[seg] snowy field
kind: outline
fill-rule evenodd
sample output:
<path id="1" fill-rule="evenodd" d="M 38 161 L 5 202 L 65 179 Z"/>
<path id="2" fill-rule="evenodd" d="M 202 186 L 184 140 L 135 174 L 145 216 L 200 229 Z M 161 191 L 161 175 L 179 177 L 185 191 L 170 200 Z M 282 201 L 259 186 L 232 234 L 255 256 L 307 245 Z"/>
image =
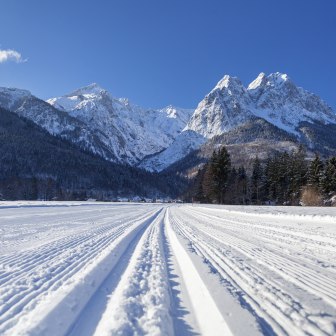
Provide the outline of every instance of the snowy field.
<path id="1" fill-rule="evenodd" d="M 139 204 L 60 202 L 1 202 L 0 207 L 0 335 L 215 335 L 336 335 L 336 208 L 269 207 Z"/>

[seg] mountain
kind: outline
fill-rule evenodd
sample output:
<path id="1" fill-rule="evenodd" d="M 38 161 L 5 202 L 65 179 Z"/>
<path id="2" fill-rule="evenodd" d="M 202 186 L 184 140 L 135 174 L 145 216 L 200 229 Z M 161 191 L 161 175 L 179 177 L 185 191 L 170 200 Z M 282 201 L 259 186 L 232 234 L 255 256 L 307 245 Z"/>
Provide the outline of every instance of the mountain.
<path id="1" fill-rule="evenodd" d="M 336 116 L 332 109 L 316 95 L 296 86 L 286 74 L 275 73 L 268 76 L 262 73 L 247 88 L 248 92 L 254 103 L 252 107 L 254 114 L 266 120 L 284 130 L 294 134 L 300 134 L 299 126 L 301 122 L 320 123 L 327 125 L 336 123 Z"/>
<path id="2" fill-rule="evenodd" d="M 11 199 L 50 199 L 54 198 L 63 199 L 83 199 L 90 197 L 108 199 L 120 196 L 129 196 L 133 195 L 150 196 L 176 195 L 180 187 L 178 179 L 168 176 L 152 174 L 127 166 L 110 162 L 105 160 L 99 156 L 83 150 L 77 146 L 60 137 L 53 136 L 36 124 L 0 107 L 0 198 Z M 23 91 L 17 94 L 27 96 Z"/>
<path id="3" fill-rule="evenodd" d="M 212 137 L 229 131 L 249 120 L 253 115 L 250 109 L 252 103 L 251 98 L 241 82 L 238 78 L 226 75 L 204 99 L 199 104 L 187 125 L 186 130 L 192 130 L 202 135 L 207 138 L 212 138 Z"/>
<path id="4" fill-rule="evenodd" d="M 169 106 L 159 110 L 142 108 L 131 103 L 126 99 L 120 99 L 112 97 L 111 94 L 96 84 L 92 84 L 62 97 L 52 98 L 47 101 L 50 105 L 78 120 L 84 124 L 86 128 L 96 135 L 103 144 L 114 154 L 116 161 L 135 165 L 145 157 L 159 152 L 166 148 L 173 143 L 175 139 L 185 126 L 193 111 Z"/>
<path id="5" fill-rule="evenodd" d="M 336 155 L 336 144 L 334 140 L 336 129 L 336 116 L 332 109 L 318 96 L 296 86 L 287 74 L 275 73 L 267 76 L 262 72 L 246 89 L 238 78 L 226 75 L 199 104 L 179 137 L 185 140 L 180 143 L 176 141 L 164 151 L 143 162 L 141 166 L 152 171 L 160 171 L 170 166 L 162 163 L 166 157 L 170 158 L 168 163 L 178 167 L 177 161 L 182 160 L 181 166 L 185 167 L 186 163 L 183 158 L 196 149 L 199 160 L 189 157 L 190 162 L 200 162 L 212 152 L 218 145 L 224 144 L 234 149 L 235 156 L 242 156 L 247 159 L 251 156 L 268 153 L 275 150 L 282 151 L 287 148 L 294 148 L 302 144 L 312 151 L 317 151 L 324 155 Z M 185 146 L 189 141 L 195 143 L 194 138 L 198 135 L 204 139 L 194 146 Z"/>
<path id="6" fill-rule="evenodd" d="M 286 74 L 276 73 L 267 76 L 262 72 L 246 89 L 237 77 L 231 77 L 226 75 L 204 99 L 200 103 L 191 118 L 186 128 L 197 132 L 208 138 L 225 133 L 241 125 L 255 117 L 262 118 L 281 129 L 294 134 L 298 135 L 300 123 L 305 121 L 311 123 L 320 122 L 326 124 L 336 124 L 336 116 L 332 109 L 317 96 L 296 86 Z"/>
<path id="7" fill-rule="evenodd" d="M 162 171 L 177 161 L 182 159 L 189 153 L 199 148 L 206 140 L 203 136 L 196 132 L 190 130 L 186 130 L 178 135 L 175 140 L 169 147 L 158 154 L 145 158 L 138 166 L 145 169 L 149 171 Z"/>
<path id="8" fill-rule="evenodd" d="M 171 106 L 161 109 L 150 109 L 140 107 L 123 98 L 116 98 L 97 84 L 92 84 L 61 97 L 52 98 L 46 101 L 41 100 L 24 90 L 0 88 L 0 106 L 32 121 L 53 135 L 69 141 L 83 149 L 112 162 L 124 164 L 145 169 L 152 172 L 171 171 L 173 166 L 176 172 L 180 168 L 203 162 L 218 145 L 224 144 L 241 160 L 257 155 L 262 157 L 273 151 L 282 151 L 288 148 L 294 148 L 302 144 L 312 152 L 316 151 L 326 156 L 336 154 L 336 144 L 334 140 L 336 129 L 336 116 L 333 110 L 318 96 L 299 87 L 286 75 L 277 72 L 269 75 L 262 73 L 246 87 L 242 83 L 238 78 L 226 74 L 198 105 L 195 111 Z"/>
<path id="9" fill-rule="evenodd" d="M 93 153 L 112 161 L 117 161 L 117 159 L 112 151 L 101 140 L 99 135 L 88 127 L 80 119 L 72 117 L 67 113 L 57 109 L 48 103 L 32 95 L 30 91 L 10 88 L 0 88 L 0 107 L 10 111 L 33 122 L 46 130 L 49 134 L 61 137 L 70 141 L 82 148 L 90 151 Z"/>

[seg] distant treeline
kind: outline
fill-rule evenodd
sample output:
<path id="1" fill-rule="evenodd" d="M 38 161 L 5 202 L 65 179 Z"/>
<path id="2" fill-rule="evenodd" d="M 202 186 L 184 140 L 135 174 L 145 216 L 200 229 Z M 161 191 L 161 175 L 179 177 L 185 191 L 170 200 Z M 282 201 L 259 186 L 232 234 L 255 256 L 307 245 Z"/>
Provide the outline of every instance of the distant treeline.
<path id="1" fill-rule="evenodd" d="M 208 163 L 200 169 L 191 187 L 185 195 L 185 199 L 203 203 L 234 204 L 252 204 L 256 205 L 267 204 L 294 205 L 327 205 L 331 203 L 330 199 L 336 194 L 336 156 L 323 161 L 317 154 L 313 160 L 308 161 L 304 148 L 300 147 L 297 151 L 277 153 L 262 161 L 257 157 L 253 160 L 252 167 L 249 171 L 243 166 L 237 168 L 232 166 L 230 156 L 225 147 L 222 147 L 218 150 L 214 151 Z"/>
<path id="2" fill-rule="evenodd" d="M 109 162 L 82 149 L 59 137 L 52 136 L 44 130 L 30 121 L 19 117 L 15 114 L 0 108 L 0 199 L 10 200 L 23 199 L 34 200 L 38 199 L 47 200 L 83 200 L 87 198 L 94 198 L 102 200 L 109 200 L 121 196 L 141 196 L 148 197 L 177 196 L 186 185 L 186 181 L 173 174 L 154 174 L 132 167 Z"/>

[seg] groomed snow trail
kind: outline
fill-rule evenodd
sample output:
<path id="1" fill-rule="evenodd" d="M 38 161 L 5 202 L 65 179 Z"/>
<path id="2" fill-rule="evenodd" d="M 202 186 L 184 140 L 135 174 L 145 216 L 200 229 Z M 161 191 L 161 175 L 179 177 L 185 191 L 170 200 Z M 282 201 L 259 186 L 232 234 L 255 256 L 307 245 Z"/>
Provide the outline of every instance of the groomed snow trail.
<path id="1" fill-rule="evenodd" d="M 71 202 L 45 203 L 7 203 L 0 206 L 0 335 L 69 335 L 74 336 L 103 335 L 261 335 L 336 335 L 336 209 L 313 209 L 278 207 L 250 207 L 186 205 L 82 203 Z"/>
<path id="2" fill-rule="evenodd" d="M 187 240 L 194 251 L 208 264 L 212 271 L 217 273 L 228 290 L 259 319 L 262 331 L 267 334 L 302 335 L 334 335 L 336 331 L 336 217 L 320 218 L 320 222 L 309 216 L 284 216 L 261 214 L 257 215 L 253 214 L 233 212 L 218 208 L 185 206 L 172 209 L 172 221 L 177 232 Z"/>

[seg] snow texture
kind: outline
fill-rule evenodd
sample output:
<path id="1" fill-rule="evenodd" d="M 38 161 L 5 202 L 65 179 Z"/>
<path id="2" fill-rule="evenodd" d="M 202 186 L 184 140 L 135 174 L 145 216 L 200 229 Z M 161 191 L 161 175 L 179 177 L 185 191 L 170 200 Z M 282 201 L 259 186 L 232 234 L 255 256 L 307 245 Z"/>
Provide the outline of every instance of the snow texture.
<path id="1" fill-rule="evenodd" d="M 182 109 L 171 106 L 158 110 L 152 109 L 147 109 L 134 105 L 124 98 L 119 99 L 115 98 L 105 90 L 101 88 L 96 84 L 91 84 L 72 93 L 62 97 L 48 99 L 48 103 L 60 110 L 67 112 L 73 117 L 78 119 L 85 124 L 87 128 L 91 129 L 99 138 L 114 154 L 118 161 L 134 165 L 147 156 L 161 151 L 169 146 L 180 133 L 185 126 L 190 117 L 192 110 Z"/>
<path id="2" fill-rule="evenodd" d="M 227 132 L 256 116 L 264 119 L 278 127 L 292 134 L 297 134 L 296 129 L 302 121 L 329 123 L 336 124 L 336 116 L 330 107 L 317 96 L 295 85 L 288 76 L 277 72 L 268 76 L 262 72 L 246 89 L 238 78 L 226 75 L 206 97 L 200 103 L 191 118 L 186 128 L 197 132 L 208 138 Z"/>
<path id="3" fill-rule="evenodd" d="M 0 206 L 0 335 L 9 335 L 232 335 L 334 335 L 336 331 L 336 208 L 213 206 L 199 205 L 125 204 L 70 202 L 2 202 Z"/>
<path id="4" fill-rule="evenodd" d="M 202 101 L 194 111 L 170 106 L 159 110 L 143 108 L 133 104 L 127 99 L 114 97 L 107 91 L 94 83 L 61 97 L 52 98 L 45 102 L 35 97 L 25 90 L 0 88 L 0 106 L 31 120 L 45 129 L 51 134 L 60 136 L 108 160 L 140 167 L 152 171 L 161 171 L 200 147 L 208 140 L 236 129 L 258 118 L 262 118 L 278 128 L 287 132 L 290 137 L 309 145 L 313 150 L 316 139 L 310 140 L 309 130 L 299 130 L 301 124 L 308 122 L 311 126 L 336 125 L 336 116 L 333 110 L 319 97 L 295 85 L 288 75 L 277 72 L 269 75 L 262 73 L 246 88 L 237 77 L 225 75 Z"/>

